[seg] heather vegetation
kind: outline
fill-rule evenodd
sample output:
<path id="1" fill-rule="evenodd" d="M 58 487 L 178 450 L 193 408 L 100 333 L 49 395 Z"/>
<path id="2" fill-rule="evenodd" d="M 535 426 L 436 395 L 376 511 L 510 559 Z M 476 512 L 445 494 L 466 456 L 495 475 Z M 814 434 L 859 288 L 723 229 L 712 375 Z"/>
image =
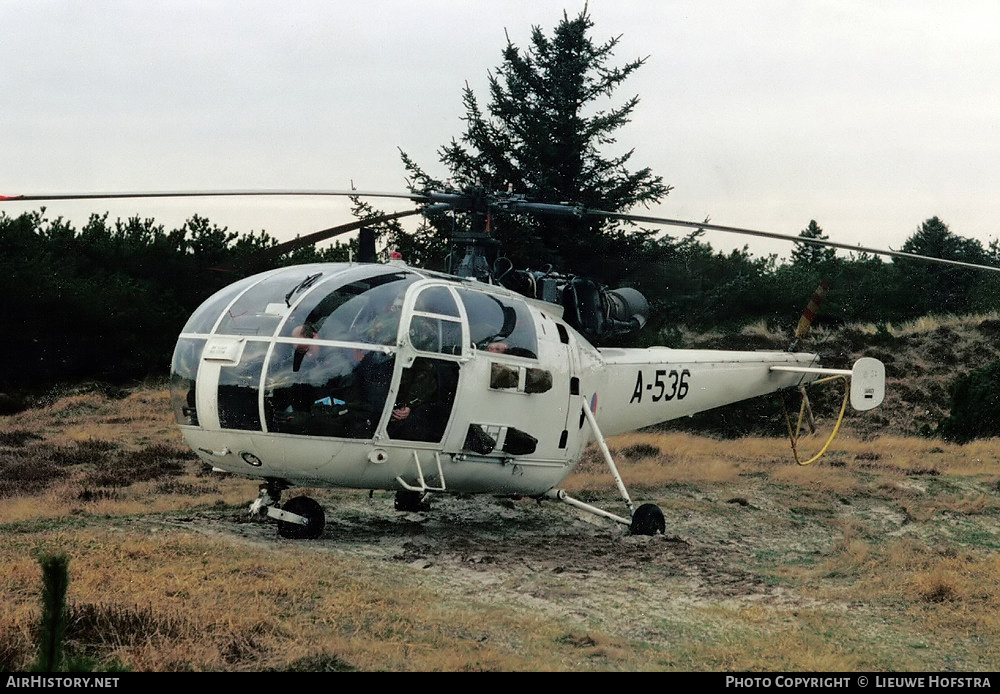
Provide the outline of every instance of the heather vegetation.
<path id="1" fill-rule="evenodd" d="M 7 307 L 2 319 L 4 338 L 0 360 L 0 390 L 43 389 L 55 383 L 97 379 L 119 384 L 167 373 L 173 344 L 189 313 L 214 292 L 240 276 L 210 269 L 238 262 L 277 242 L 265 233 L 238 234 L 221 228 L 200 217 L 193 217 L 180 229 L 168 230 L 151 219 L 109 220 L 107 214 L 94 214 L 82 229 L 61 218 L 49 219 L 43 210 L 11 217 L 0 211 L 0 287 Z M 288 263 L 339 257 L 337 248 L 320 252 L 309 248 L 281 260 Z"/>

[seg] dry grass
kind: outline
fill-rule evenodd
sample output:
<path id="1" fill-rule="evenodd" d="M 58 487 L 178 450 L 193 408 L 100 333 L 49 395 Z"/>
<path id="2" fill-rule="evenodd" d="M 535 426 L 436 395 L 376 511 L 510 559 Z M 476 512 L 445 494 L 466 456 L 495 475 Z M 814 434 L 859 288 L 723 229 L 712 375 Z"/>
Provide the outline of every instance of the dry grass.
<path id="1" fill-rule="evenodd" d="M 157 671 L 257 669 L 269 665 L 283 669 L 303 659 L 328 657 L 362 670 L 541 669 L 547 661 L 546 648 L 553 635 L 546 625 L 514 621 L 500 612 L 487 614 L 427 609 L 437 600 L 417 586 L 409 585 L 402 573 L 356 561 L 317 562 L 294 548 L 262 553 L 201 537 L 156 537 L 89 528 L 80 531 L 45 535 L 42 548 L 20 537 L 4 552 L 7 569 L 0 581 L 0 591 L 10 597 L 2 616 L 3 631 L 26 645 L 35 619 L 39 571 L 31 555 L 42 549 L 55 549 L 70 556 L 71 584 L 67 598 L 72 606 L 67 638 L 70 652 L 122 663 L 132 669 Z M 503 641 L 529 626 L 514 644 L 504 645 Z"/>
<path id="2" fill-rule="evenodd" d="M 160 388 L 141 388 L 117 400 L 95 391 L 68 395 L 49 404 L 0 419 L 0 464 L 4 473 L 0 481 L 0 523 L 83 514 L 116 515 L 186 508 L 199 504 L 232 504 L 256 494 L 256 485 L 247 480 L 208 473 L 182 441 L 171 415 L 167 390 Z"/>
<path id="3" fill-rule="evenodd" d="M 867 537 L 857 528 L 846 528 L 844 535 L 827 558 L 817 566 L 811 582 L 813 596 L 825 600 L 861 595 L 868 609 L 876 609 L 886 633 L 903 634 L 909 641 L 909 658 L 893 667 L 902 670 L 920 670 L 924 657 L 947 640 L 950 666 L 957 670 L 993 670 L 1000 660 L 1000 558 L 994 552 L 956 542 L 954 546 L 932 546 L 912 537 L 883 539 Z"/>
<path id="4" fill-rule="evenodd" d="M 902 337 L 929 333 L 937 331 L 943 328 L 952 330 L 965 331 L 973 330 L 984 321 L 997 320 L 1000 315 L 995 312 L 982 314 L 958 316 L 953 314 L 934 315 L 924 316 L 896 325 L 889 323 L 878 324 L 870 323 L 849 324 L 848 328 L 865 335 L 874 335 L 883 331 L 895 337 Z"/>
<path id="5" fill-rule="evenodd" d="M 890 436 L 868 441 L 841 435 L 823 458 L 811 465 L 796 465 L 789 443 L 784 439 L 752 437 L 731 441 L 722 441 L 680 432 L 635 432 L 611 438 L 608 444 L 614 458 L 628 463 L 622 474 L 628 486 L 641 489 L 677 485 L 725 485 L 742 476 L 753 475 L 792 485 L 799 485 L 845 494 L 859 492 L 859 472 L 882 476 L 890 480 L 945 474 L 963 476 L 994 474 L 1000 469 L 1000 450 L 994 441 L 979 441 L 962 446 L 938 440 Z M 573 491 L 606 489 L 608 468 L 599 451 L 594 447 L 588 451 L 564 486 Z M 804 453 L 815 453 L 825 442 L 828 431 L 800 441 Z"/>
<path id="6" fill-rule="evenodd" d="M 712 635 L 693 652 L 677 651 L 675 662 L 698 669 L 707 661 L 716 669 L 774 671 L 926 670 L 928 659 L 955 670 L 992 670 L 1000 663 L 1000 447 L 992 439 L 960 446 L 933 439 L 888 437 L 864 441 L 842 435 L 826 458 L 811 466 L 799 466 L 776 455 L 783 443 L 776 439 L 710 440 L 683 434 L 638 433 L 617 437 L 609 442 L 616 458 L 630 462 L 622 473 L 631 488 L 656 490 L 675 485 L 749 506 L 759 502 L 753 491 L 764 487 L 784 498 L 785 508 L 795 516 L 825 521 L 836 536 L 817 562 L 809 559 L 774 566 L 771 575 L 821 604 L 841 607 L 796 609 L 793 614 L 759 604 L 719 605 L 712 610 L 724 634 Z M 579 490 L 601 489 L 604 461 L 593 451 L 570 481 Z M 734 497 L 734 489 L 752 490 Z M 902 647 L 889 639 L 906 639 Z"/>
<path id="7" fill-rule="evenodd" d="M 786 440 L 763 438 L 721 441 L 678 432 L 637 432 L 609 440 L 632 497 L 660 502 L 682 544 L 615 546 L 622 554 L 582 573 L 532 570 L 518 577 L 476 573 L 483 586 L 454 587 L 463 578 L 304 543 L 250 543 L 234 532 L 194 533 L 168 521 L 179 513 L 208 508 L 235 518 L 256 494 L 255 482 L 208 474 L 181 446 L 162 389 L 139 389 L 118 399 L 97 393 L 68 394 L 39 409 L 0 419 L 1 547 L 0 668 L 23 669 L 31 659 L 40 588 L 37 555 L 64 552 L 71 560 L 69 651 L 138 670 L 733 670 L 737 671 L 994 670 L 1000 663 L 1000 448 L 991 440 L 957 447 L 934 439 L 840 437 L 827 457 L 812 466 L 795 466 Z M 571 493 L 604 501 L 615 497 L 601 454 L 591 450 L 564 485 Z M 623 559 L 633 562 L 637 585 L 616 580 L 588 588 Z M 582 619 L 567 606 L 578 600 L 589 617 Z"/>

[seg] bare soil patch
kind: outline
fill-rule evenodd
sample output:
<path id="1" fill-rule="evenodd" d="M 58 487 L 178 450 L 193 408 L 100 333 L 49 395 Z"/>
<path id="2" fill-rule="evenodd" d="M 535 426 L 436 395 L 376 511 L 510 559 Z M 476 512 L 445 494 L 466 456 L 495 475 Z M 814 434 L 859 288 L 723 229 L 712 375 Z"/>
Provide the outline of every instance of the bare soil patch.
<path id="1" fill-rule="evenodd" d="M 837 498 L 835 494 L 811 498 L 801 490 L 751 478 L 716 489 L 685 486 L 655 490 L 654 497 L 666 515 L 668 534 L 651 537 L 630 536 L 621 526 L 555 502 L 468 497 L 439 497 L 426 513 L 395 512 L 391 494 L 376 492 L 371 498 L 363 492 L 312 492 L 327 508 L 327 528 L 315 541 L 290 541 L 279 538 L 272 523 L 248 520 L 243 510 L 206 510 L 149 522 L 220 538 L 239 545 L 278 548 L 292 542 L 321 561 L 332 554 L 404 568 L 414 581 L 437 591 L 443 600 L 466 600 L 540 615 L 627 638 L 667 638 L 666 625 L 704 620 L 703 611 L 764 606 L 789 615 L 798 608 L 857 609 L 867 602 L 861 591 L 820 595 L 802 579 L 821 575 L 818 564 L 835 556 L 846 527 L 853 525 L 866 537 L 900 537 L 923 532 L 899 505 L 877 497 Z M 625 503 L 610 494 L 588 500 L 621 514 Z M 1000 541 L 1000 518 L 985 519 Z M 787 568 L 805 569 L 805 574 L 789 573 Z"/>

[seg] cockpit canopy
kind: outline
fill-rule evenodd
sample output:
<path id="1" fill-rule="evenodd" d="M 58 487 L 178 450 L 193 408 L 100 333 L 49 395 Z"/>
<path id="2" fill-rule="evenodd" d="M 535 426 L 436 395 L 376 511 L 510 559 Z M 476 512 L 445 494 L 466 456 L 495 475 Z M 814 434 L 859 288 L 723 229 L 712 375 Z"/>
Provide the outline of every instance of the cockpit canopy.
<path id="1" fill-rule="evenodd" d="M 455 397 L 461 360 L 481 349 L 527 359 L 537 359 L 537 340 L 534 318 L 524 301 L 475 283 L 413 270 L 404 266 L 319 264 L 285 268 L 244 279 L 218 292 L 199 307 L 186 323 L 175 349 L 171 378 L 171 394 L 176 418 L 181 425 L 347 438 L 371 438 L 381 426 L 392 438 L 391 411 L 402 402 L 411 381 L 422 380 L 441 392 L 444 425 L 426 427 L 435 441 L 440 439 Z M 407 352 L 406 368 L 396 356 L 402 351 Z M 206 397 L 195 386 L 213 391 Z"/>

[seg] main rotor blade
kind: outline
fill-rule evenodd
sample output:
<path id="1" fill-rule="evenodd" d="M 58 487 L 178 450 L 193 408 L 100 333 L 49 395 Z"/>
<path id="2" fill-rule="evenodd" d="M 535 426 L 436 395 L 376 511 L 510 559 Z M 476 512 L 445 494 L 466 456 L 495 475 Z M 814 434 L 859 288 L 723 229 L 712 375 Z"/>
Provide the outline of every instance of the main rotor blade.
<path id="1" fill-rule="evenodd" d="M 252 266 L 259 266 L 271 261 L 284 254 L 354 230 L 420 213 L 422 209 L 414 209 L 400 212 L 390 213 L 348 223 L 311 233 L 301 237 L 266 248 L 243 263 L 238 267 L 230 267 L 229 270 L 241 269 L 247 269 Z"/>
<path id="2" fill-rule="evenodd" d="M 214 197 L 265 197 L 328 196 L 401 198 L 419 202 L 426 202 L 429 198 L 423 194 L 348 190 L 230 190 L 228 191 L 169 191 L 119 192 L 65 193 L 18 195 L 0 195 L 0 202 L 16 202 L 76 200 L 127 199 L 136 198 L 191 198 Z"/>
<path id="3" fill-rule="evenodd" d="M 825 240 L 764 231 L 699 222 L 688 221 L 587 209 L 583 210 L 583 214 L 621 220 L 726 232 L 794 242 L 818 246 L 824 246 L 864 253 L 916 260 L 983 270 L 1000 272 L 1000 267 L 966 262 L 898 251 L 879 249 Z"/>

